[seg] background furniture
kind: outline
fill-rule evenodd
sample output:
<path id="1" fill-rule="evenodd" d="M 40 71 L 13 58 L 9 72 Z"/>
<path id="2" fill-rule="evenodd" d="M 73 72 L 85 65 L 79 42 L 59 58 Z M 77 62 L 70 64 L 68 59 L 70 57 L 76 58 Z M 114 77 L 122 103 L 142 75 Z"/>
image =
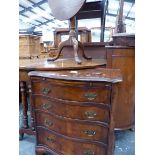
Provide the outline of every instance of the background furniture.
<path id="1" fill-rule="evenodd" d="M 61 28 L 57 29 L 54 31 L 54 47 L 57 48 L 59 44 L 62 40 L 62 37 L 66 35 L 69 35 L 69 29 Z M 86 42 L 91 42 L 91 31 L 85 27 L 79 27 L 78 30 L 78 34 L 80 38 L 80 39 L 79 41 L 83 43 Z"/>
<path id="2" fill-rule="evenodd" d="M 48 153 L 60 155 L 105 155 L 112 155 L 114 148 L 114 118 L 113 116 L 115 109 L 117 103 L 114 96 L 118 94 L 117 83 L 122 82 L 122 77 L 119 69 L 89 69 L 87 70 L 78 70 L 49 72 L 33 71 L 29 73 L 31 81 L 31 92 L 32 106 L 34 110 L 35 116 L 35 124 L 37 140 L 36 153 L 38 155 L 40 155 Z"/>
<path id="3" fill-rule="evenodd" d="M 34 57 L 38 57 L 39 56 L 41 52 L 40 37 L 41 36 L 33 35 L 19 35 L 19 58 L 22 59 L 29 59 Z"/>
<path id="4" fill-rule="evenodd" d="M 107 0 L 100 0 L 102 1 L 98 1 L 86 3 L 84 5 L 81 9 L 76 16 L 77 23 L 76 21 L 77 25 L 78 24 L 78 20 L 81 19 L 85 19 L 100 18 L 101 22 L 101 29 L 100 42 L 104 42 L 104 37 L 105 27 L 106 15 L 108 8 L 109 1 Z"/>

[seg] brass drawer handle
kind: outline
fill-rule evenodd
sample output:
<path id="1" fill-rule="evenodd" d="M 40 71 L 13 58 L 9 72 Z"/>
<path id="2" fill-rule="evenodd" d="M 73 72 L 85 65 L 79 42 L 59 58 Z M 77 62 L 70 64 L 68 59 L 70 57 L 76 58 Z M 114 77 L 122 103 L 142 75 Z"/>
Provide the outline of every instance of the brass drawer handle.
<path id="1" fill-rule="evenodd" d="M 85 150 L 84 152 L 84 155 L 95 155 L 94 151 L 87 149 L 89 150 Z"/>
<path id="2" fill-rule="evenodd" d="M 52 138 L 48 137 L 47 136 L 46 140 L 51 143 L 54 143 L 56 140 Z"/>
<path id="3" fill-rule="evenodd" d="M 88 118 L 93 118 L 98 114 L 96 112 L 92 111 L 87 111 L 89 112 L 85 112 L 85 114 L 87 117 Z"/>
<path id="4" fill-rule="evenodd" d="M 46 110 L 50 108 L 52 106 L 50 104 L 46 103 L 45 102 L 42 106 L 44 110 Z"/>
<path id="5" fill-rule="evenodd" d="M 53 122 L 49 121 L 50 120 L 45 120 L 44 122 L 45 126 L 49 127 L 53 125 Z"/>
<path id="6" fill-rule="evenodd" d="M 94 136 L 96 133 L 96 131 L 92 130 L 85 130 L 84 133 L 88 136 Z"/>
<path id="7" fill-rule="evenodd" d="M 43 94 L 47 95 L 50 91 L 50 89 L 48 88 L 43 88 L 42 91 Z"/>
<path id="8" fill-rule="evenodd" d="M 92 100 L 94 100 L 97 96 L 97 94 L 95 93 L 86 93 L 85 96 L 87 99 L 91 101 Z"/>

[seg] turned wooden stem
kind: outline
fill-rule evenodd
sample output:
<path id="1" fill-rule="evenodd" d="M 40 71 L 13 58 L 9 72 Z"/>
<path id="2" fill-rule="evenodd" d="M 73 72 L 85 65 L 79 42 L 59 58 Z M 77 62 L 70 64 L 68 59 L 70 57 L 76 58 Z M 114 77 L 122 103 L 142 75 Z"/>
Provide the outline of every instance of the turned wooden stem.
<path id="1" fill-rule="evenodd" d="M 75 16 L 71 18 L 69 22 L 71 23 L 69 23 L 70 29 L 70 30 L 74 30 L 75 32 L 76 26 L 76 20 Z"/>
<path id="2" fill-rule="evenodd" d="M 28 109 L 27 101 L 26 88 L 26 82 L 21 81 L 20 84 L 20 89 L 22 98 L 23 110 L 23 124 L 24 128 L 28 128 L 28 117 L 27 113 Z"/>
<path id="3" fill-rule="evenodd" d="M 29 97 L 30 105 L 31 119 L 31 129 L 34 130 L 35 130 L 34 125 L 35 121 L 34 123 L 34 110 L 32 100 L 32 95 L 31 84 L 28 85 L 29 93 Z"/>

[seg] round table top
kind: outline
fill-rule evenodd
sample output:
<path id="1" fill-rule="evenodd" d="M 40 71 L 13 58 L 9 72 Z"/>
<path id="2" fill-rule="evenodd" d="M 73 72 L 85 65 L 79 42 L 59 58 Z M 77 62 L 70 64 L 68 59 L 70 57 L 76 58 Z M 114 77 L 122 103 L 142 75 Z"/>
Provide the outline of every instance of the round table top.
<path id="1" fill-rule="evenodd" d="M 67 20 L 74 16 L 81 9 L 84 4 L 86 0 L 48 0 L 48 3 L 52 13 L 55 18 L 59 20 Z"/>
<path id="2" fill-rule="evenodd" d="M 64 70 L 81 69 L 94 68 L 106 65 L 107 62 L 106 59 L 97 59 L 87 60 L 83 59 L 82 62 L 82 64 L 77 64 L 74 59 L 59 59 L 55 61 L 50 61 L 50 62 L 45 58 L 43 59 L 34 59 L 20 60 L 19 63 L 19 69 L 22 70 L 32 70 L 49 71 Z"/>

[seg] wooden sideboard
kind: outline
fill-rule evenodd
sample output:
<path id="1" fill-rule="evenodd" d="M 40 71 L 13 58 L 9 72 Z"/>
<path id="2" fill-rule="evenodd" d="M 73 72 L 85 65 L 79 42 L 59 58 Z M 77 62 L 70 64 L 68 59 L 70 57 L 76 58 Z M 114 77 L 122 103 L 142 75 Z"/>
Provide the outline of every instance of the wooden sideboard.
<path id="1" fill-rule="evenodd" d="M 35 71 L 29 72 L 31 83 L 31 96 L 30 96 L 35 116 L 35 125 L 37 142 L 36 151 L 36 155 L 48 154 L 49 153 L 56 155 L 102 155 L 112 155 L 114 148 L 114 114 L 117 103 L 115 96 L 117 96 L 119 89 L 117 89 L 118 83 L 122 82 L 122 77 L 119 69 L 105 69 L 101 68 L 99 69 L 94 69 L 57 71 L 47 72 Z"/>

